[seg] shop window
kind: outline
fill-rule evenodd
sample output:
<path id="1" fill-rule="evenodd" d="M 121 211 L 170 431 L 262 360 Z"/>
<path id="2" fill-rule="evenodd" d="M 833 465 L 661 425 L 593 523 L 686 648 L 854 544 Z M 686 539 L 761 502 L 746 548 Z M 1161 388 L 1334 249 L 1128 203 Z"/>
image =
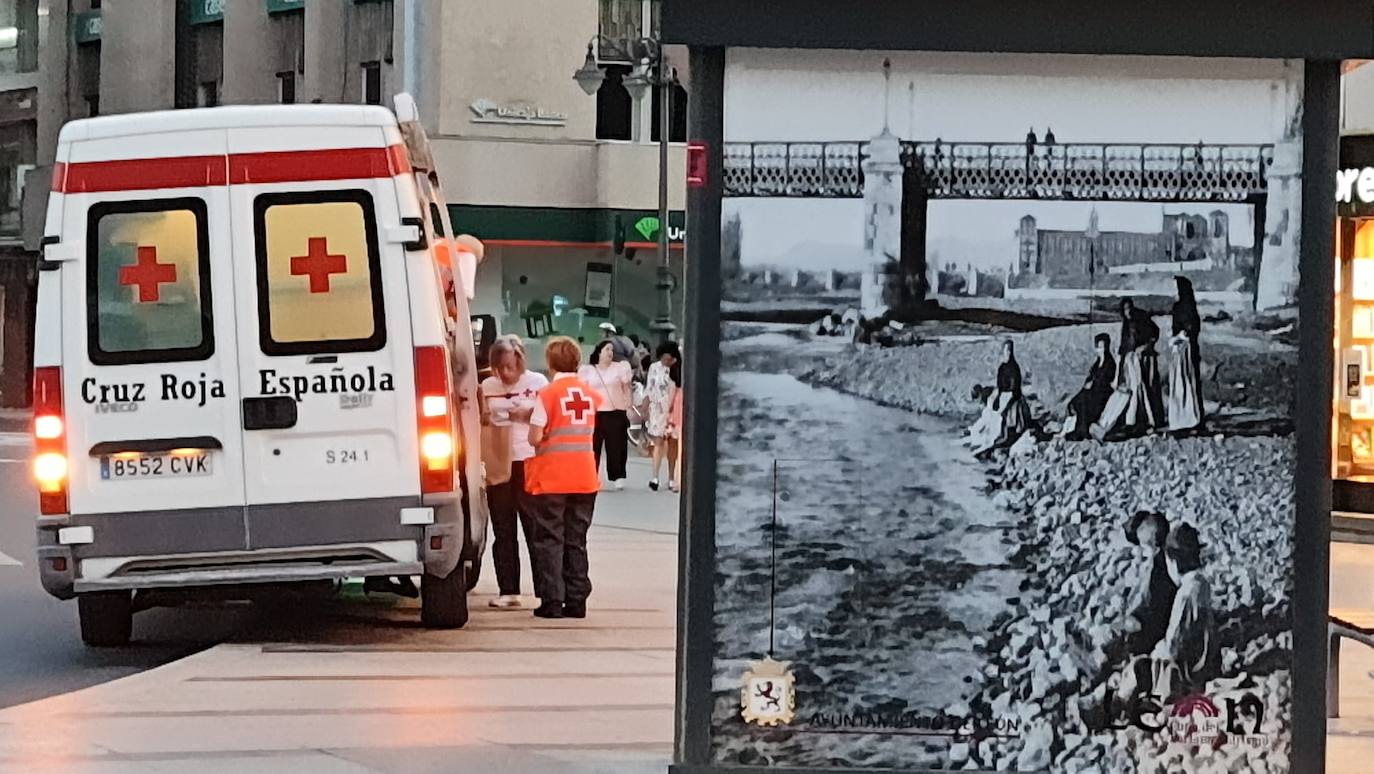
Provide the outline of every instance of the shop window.
<path id="1" fill-rule="evenodd" d="M 77 74 L 79 94 L 87 109 L 87 116 L 95 116 L 99 114 L 100 63 L 101 53 L 101 43 L 98 40 L 81 44 L 77 48 Z"/>
<path id="2" fill-rule="evenodd" d="M 349 91 L 355 89 L 363 103 L 381 105 L 384 101 L 384 67 L 393 63 L 394 4 L 389 0 L 370 0 L 369 2 L 351 3 L 348 10 L 349 22 L 347 29 L 347 49 L 353 53 L 351 60 L 360 64 L 358 85 L 348 84 Z"/>
<path id="3" fill-rule="evenodd" d="M 598 59 L 602 62 L 628 65 L 635 62 L 627 44 L 644 36 L 644 0 L 600 0 L 599 17 Z"/>
<path id="4" fill-rule="evenodd" d="M 362 64 L 363 75 L 362 79 L 363 103 L 371 105 L 382 105 L 381 72 L 380 62 L 373 61 Z"/>
<path id="5" fill-rule="evenodd" d="M 294 104 L 296 101 L 296 74 L 294 70 L 289 70 L 275 74 L 278 81 L 278 101 L 282 104 Z"/>
<path id="6" fill-rule="evenodd" d="M 202 107 L 215 107 L 220 104 L 219 85 L 218 81 L 205 81 L 200 84 L 198 95 L 198 105 Z"/>
<path id="7" fill-rule="evenodd" d="M 208 238 L 205 203 L 198 197 L 144 201 L 99 203 L 89 209 L 87 235 L 87 317 L 89 357 L 94 364 L 109 365 L 206 359 L 213 354 Z"/>
<path id="8" fill-rule="evenodd" d="M 175 55 L 175 84 L 174 105 L 179 108 L 219 105 L 223 74 L 223 22 L 198 19 L 194 12 L 194 4 L 178 3 Z"/>
<path id="9" fill-rule="evenodd" d="M 669 142 L 686 142 L 687 126 L 687 91 L 679 84 L 674 84 L 670 108 L 669 135 Z M 659 141 L 661 128 L 661 100 L 662 90 L 657 88 L 653 90 L 652 105 L 652 124 L 651 139 L 654 143 Z"/>
<path id="10" fill-rule="evenodd" d="M 38 0 L 0 0 L 0 73 L 35 72 L 38 68 Z"/>
<path id="11" fill-rule="evenodd" d="M 602 140 L 616 140 L 629 141 L 633 135 L 633 124 L 637 118 L 634 103 L 622 83 L 624 77 L 630 73 L 631 67 L 623 65 L 610 65 L 605 67 L 606 77 L 597 93 L 597 117 L 596 138 Z"/>
<path id="12" fill-rule="evenodd" d="M 20 208 L 25 180 L 28 171 L 34 168 L 36 153 L 36 121 L 26 120 L 0 125 L 0 234 L 15 235 L 20 232 Z M 6 93 L 3 107 L 10 110 L 15 101 L 33 98 L 31 90 Z"/>
<path id="13" fill-rule="evenodd" d="M 373 351 L 385 346 L 386 336 L 376 224 L 372 200 L 368 192 L 348 190 L 306 193 L 262 194 L 255 201 L 255 231 L 259 295 L 260 345 L 264 354 L 283 355 Z"/>
<path id="14" fill-rule="evenodd" d="M 283 104 L 293 104 L 296 100 L 296 89 L 299 75 L 304 73 L 304 10 L 300 8 L 271 14 L 270 19 L 272 45 L 268 55 L 275 57 L 274 62 L 279 102 Z"/>

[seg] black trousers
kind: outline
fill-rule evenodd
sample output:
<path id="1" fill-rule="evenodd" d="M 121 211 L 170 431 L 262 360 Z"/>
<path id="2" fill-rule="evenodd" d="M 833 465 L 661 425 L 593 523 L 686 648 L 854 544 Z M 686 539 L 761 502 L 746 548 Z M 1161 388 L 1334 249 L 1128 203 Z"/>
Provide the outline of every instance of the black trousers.
<path id="1" fill-rule="evenodd" d="M 608 478 L 613 481 L 625 479 L 628 453 L 628 435 L 629 423 L 627 412 L 623 410 L 597 412 L 593 441 L 594 450 L 599 468 L 604 444 L 606 455 L 606 469 Z"/>
<path id="2" fill-rule="evenodd" d="M 528 504 L 530 496 L 525 491 L 523 461 L 513 461 L 511 471 L 511 477 L 508 482 L 488 487 L 488 501 L 494 539 L 492 553 L 500 595 L 519 595 L 521 591 L 521 572 L 518 543 L 517 522 L 525 537 L 525 541 L 530 553 L 532 569 L 535 561 L 533 539 L 534 527 Z"/>
<path id="3" fill-rule="evenodd" d="M 529 495 L 527 499 L 535 526 L 532 555 L 536 595 L 545 603 L 583 602 L 590 595 L 592 588 L 588 573 L 587 533 L 592 521 L 596 493 L 583 494 L 551 494 Z"/>

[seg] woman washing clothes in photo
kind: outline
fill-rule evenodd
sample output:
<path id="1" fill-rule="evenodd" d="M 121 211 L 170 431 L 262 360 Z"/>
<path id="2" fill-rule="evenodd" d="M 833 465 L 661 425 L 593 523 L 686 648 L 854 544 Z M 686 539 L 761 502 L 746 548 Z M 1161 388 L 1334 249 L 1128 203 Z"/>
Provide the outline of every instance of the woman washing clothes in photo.
<path id="1" fill-rule="evenodd" d="M 993 397 L 993 409 L 1001 415 L 1000 429 L 992 444 L 978 450 L 977 455 L 986 455 L 995 449 L 1007 449 L 1016 443 L 1025 433 L 1038 431 L 1023 393 L 1023 375 L 1014 353 L 1014 342 L 1007 340 L 1002 343 L 1002 360 L 997 371 L 996 391 Z"/>

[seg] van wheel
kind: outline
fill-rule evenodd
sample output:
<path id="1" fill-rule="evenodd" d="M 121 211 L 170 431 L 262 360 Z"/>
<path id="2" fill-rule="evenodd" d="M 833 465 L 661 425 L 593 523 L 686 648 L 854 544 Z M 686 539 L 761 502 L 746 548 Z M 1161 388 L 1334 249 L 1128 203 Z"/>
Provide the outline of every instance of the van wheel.
<path id="1" fill-rule="evenodd" d="M 131 639 L 133 610 L 131 593 L 127 591 L 106 591 L 79 594 L 77 599 L 81 636 L 86 645 L 96 647 L 111 647 L 127 645 Z"/>
<path id="2" fill-rule="evenodd" d="M 478 584 L 482 567 L 480 558 L 464 563 L 468 565 L 466 571 L 466 585 L 467 591 L 471 592 Z"/>
<path id="3" fill-rule="evenodd" d="M 459 562 L 452 572 L 444 578 L 428 574 L 423 575 L 421 586 L 421 614 L 422 624 L 429 628 L 462 628 L 468 620 L 467 589 L 465 563 Z"/>

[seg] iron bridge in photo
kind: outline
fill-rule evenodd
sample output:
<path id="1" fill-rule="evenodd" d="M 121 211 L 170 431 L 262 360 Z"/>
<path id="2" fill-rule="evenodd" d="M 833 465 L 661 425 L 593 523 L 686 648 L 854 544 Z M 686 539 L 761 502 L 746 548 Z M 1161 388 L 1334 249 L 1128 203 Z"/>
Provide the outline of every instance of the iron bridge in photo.
<path id="1" fill-rule="evenodd" d="M 928 199 L 1022 199 L 1155 202 L 1258 202 L 1267 196 L 1267 176 L 1275 154 L 1273 144 L 1018 143 L 936 141 L 902 141 L 900 154 L 908 191 L 914 187 Z M 869 141 L 857 142 L 736 142 L 723 144 L 724 196 L 737 197 L 862 198 L 864 186 L 863 162 L 868 158 Z"/>

